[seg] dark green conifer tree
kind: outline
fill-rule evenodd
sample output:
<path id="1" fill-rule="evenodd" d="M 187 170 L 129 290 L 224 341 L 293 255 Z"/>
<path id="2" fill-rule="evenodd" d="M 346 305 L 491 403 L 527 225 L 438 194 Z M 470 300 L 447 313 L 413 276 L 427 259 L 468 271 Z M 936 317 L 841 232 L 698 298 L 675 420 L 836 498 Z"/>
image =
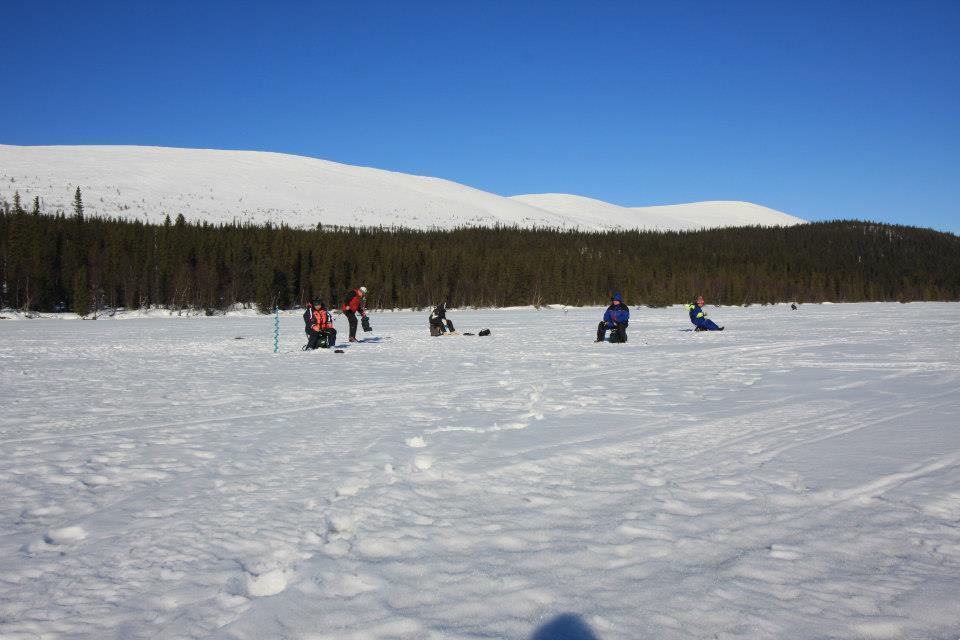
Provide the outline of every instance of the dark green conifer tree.
<path id="1" fill-rule="evenodd" d="M 84 220 L 84 206 L 83 206 L 81 190 L 79 186 L 77 186 L 74 197 L 74 213 L 77 221 L 82 223 Z"/>

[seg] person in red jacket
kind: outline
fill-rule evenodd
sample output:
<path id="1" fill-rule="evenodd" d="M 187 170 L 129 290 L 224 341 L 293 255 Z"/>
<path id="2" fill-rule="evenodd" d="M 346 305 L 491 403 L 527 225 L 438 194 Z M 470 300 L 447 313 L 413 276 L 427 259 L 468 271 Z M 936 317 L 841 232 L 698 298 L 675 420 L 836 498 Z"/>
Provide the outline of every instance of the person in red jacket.
<path id="1" fill-rule="evenodd" d="M 308 336 L 308 342 L 303 350 L 312 350 L 318 348 L 328 348 L 336 345 L 336 330 L 333 324 L 333 320 L 323 301 L 318 298 L 309 304 L 304 314 L 305 330 Z"/>
<path id="2" fill-rule="evenodd" d="M 364 301 L 367 291 L 365 285 L 351 291 L 344 300 L 342 311 L 347 318 L 349 323 L 349 342 L 357 342 L 356 333 L 358 323 L 357 318 L 358 312 L 364 320 L 364 331 L 368 330 L 369 323 L 366 319 L 366 314 L 364 305 Z"/>

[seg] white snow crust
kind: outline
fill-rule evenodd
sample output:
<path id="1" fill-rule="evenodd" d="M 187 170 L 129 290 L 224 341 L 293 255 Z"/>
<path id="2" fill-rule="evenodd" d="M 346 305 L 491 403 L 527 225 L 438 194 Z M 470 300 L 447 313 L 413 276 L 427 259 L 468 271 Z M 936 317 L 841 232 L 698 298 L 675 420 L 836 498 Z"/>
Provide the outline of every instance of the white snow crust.
<path id="1" fill-rule="evenodd" d="M 591 342 L 602 309 L 451 310 L 450 317 L 462 332 L 490 327 L 492 336 L 429 336 L 425 312 L 376 313 L 368 341 L 333 351 L 302 352 L 302 322 L 291 313 L 281 318 L 280 354 L 273 354 L 273 317 L 0 321 L 0 638 L 600 639 L 679 638 L 956 638 L 960 629 L 960 330 L 957 303 L 709 307 L 723 333 L 693 333 L 683 308 L 634 308 L 627 345 Z"/>
<path id="2" fill-rule="evenodd" d="M 126 146 L 0 146 L 0 196 L 12 204 L 15 192 L 20 194 L 23 208 L 30 210 L 35 196 L 40 198 L 42 211 L 72 213 L 75 188 L 80 186 L 86 215 L 132 219 L 155 223 L 182 213 L 186 220 L 216 224 L 233 222 L 311 227 L 323 225 L 451 229 L 466 226 L 503 226 L 573 228 L 600 230 L 620 228 L 676 230 L 724 226 L 797 224 L 803 220 L 768 208 L 741 202 L 701 203 L 634 209 L 569 195 L 503 197 L 443 179 L 405 174 L 280 153 Z"/>

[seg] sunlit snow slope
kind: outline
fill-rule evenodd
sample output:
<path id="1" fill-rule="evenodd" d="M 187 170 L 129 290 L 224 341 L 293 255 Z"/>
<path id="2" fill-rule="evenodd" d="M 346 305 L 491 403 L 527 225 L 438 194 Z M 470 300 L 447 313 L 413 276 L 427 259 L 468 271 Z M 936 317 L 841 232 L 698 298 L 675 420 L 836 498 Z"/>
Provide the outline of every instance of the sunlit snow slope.
<path id="1" fill-rule="evenodd" d="M 568 194 L 531 194 L 533 195 L 513 196 L 513 200 L 544 209 L 580 221 L 582 227 L 666 230 L 694 230 L 704 228 L 757 225 L 766 226 L 787 226 L 805 223 L 802 219 L 753 203 L 737 201 L 713 201 L 661 206 L 637 207 L 623 207 L 599 200 Z"/>
<path id="2" fill-rule="evenodd" d="M 793 224 L 803 220 L 749 203 L 707 203 L 631 209 L 576 196 L 562 195 L 504 197 L 439 178 L 423 177 L 279 153 L 126 146 L 55 146 L 33 147 L 0 145 L 0 197 L 11 203 L 17 191 L 25 208 L 31 208 L 34 197 L 39 197 L 43 212 L 71 212 L 75 188 L 80 186 L 87 215 L 114 216 L 156 222 L 182 214 L 190 221 L 271 223 L 302 227 L 334 225 L 434 228 L 505 225 L 599 229 L 622 228 L 680 229 L 755 224 L 770 225 Z"/>

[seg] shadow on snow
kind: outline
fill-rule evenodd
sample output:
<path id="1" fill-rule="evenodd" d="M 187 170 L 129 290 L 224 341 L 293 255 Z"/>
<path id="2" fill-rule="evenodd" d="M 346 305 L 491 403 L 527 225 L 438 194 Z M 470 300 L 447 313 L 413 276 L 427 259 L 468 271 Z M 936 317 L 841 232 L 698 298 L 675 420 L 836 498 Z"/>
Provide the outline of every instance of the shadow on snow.
<path id="1" fill-rule="evenodd" d="M 580 616 L 568 613 L 559 615 L 540 627 L 531 635 L 530 640 L 601 640 L 583 620 Z"/>

